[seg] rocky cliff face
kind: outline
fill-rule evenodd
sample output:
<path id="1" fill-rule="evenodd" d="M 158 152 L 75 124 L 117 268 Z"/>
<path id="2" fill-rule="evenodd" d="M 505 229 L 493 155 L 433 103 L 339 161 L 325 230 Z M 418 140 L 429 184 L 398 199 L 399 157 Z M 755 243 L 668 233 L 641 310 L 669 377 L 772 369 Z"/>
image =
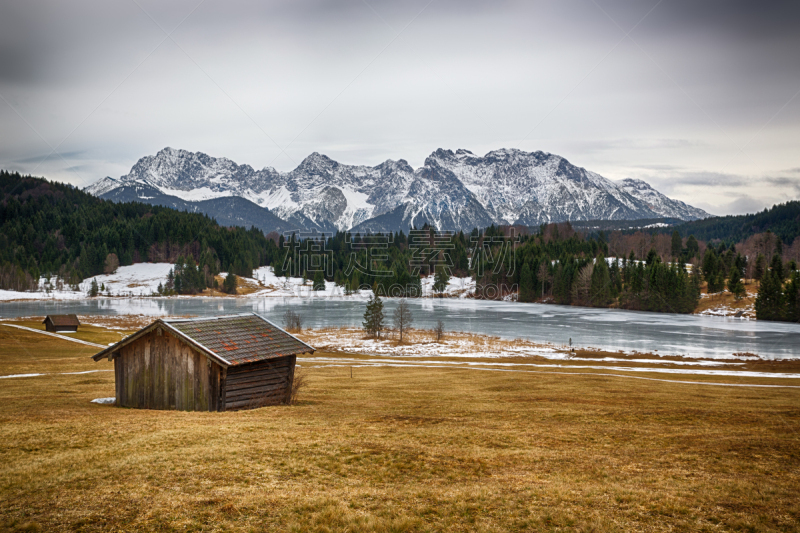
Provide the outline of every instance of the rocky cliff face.
<path id="1" fill-rule="evenodd" d="M 332 231 L 354 229 L 361 231 L 396 231 L 427 222 L 440 229 L 469 230 L 495 224 L 516 224 L 531 225 L 569 220 L 672 218 L 690 220 L 710 216 L 703 211 L 667 197 L 640 180 L 631 179 L 615 182 L 576 166 L 559 156 L 542 152 L 525 152 L 513 149 L 496 150 L 481 157 L 466 150 L 437 150 L 426 159 L 424 166 L 415 170 L 404 160 L 386 162 L 373 167 L 341 164 L 319 153 L 312 153 L 294 170 L 284 174 L 268 167 L 261 170 L 204 154 L 166 148 L 155 155 L 142 158 L 134 165 L 129 174 L 118 179 L 105 178 L 86 188 L 89 193 L 121 201 L 140 199 L 136 190 L 156 190 L 163 195 L 180 199 L 190 204 L 227 197 L 243 198 L 267 210 L 281 221 L 280 228 Z M 216 215 L 236 220 L 236 214 L 216 211 Z"/>

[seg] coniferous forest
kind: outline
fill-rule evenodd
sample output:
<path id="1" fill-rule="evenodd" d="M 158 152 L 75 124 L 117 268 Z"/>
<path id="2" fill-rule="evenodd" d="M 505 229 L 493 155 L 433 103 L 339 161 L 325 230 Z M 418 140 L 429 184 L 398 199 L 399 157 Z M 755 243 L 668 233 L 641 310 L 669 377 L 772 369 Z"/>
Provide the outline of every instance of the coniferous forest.
<path id="1" fill-rule="evenodd" d="M 678 226 L 668 235 L 661 230 L 579 234 L 567 223 L 545 225 L 535 229 L 499 227 L 443 235 L 426 226 L 408 233 L 361 235 L 342 232 L 324 237 L 264 235 L 260 230 L 224 227 L 204 215 L 137 203 L 114 203 L 93 197 L 71 186 L 0 170 L 0 288 L 24 291 L 36 290 L 40 276 L 56 276 L 60 283 L 75 288 L 81 280 L 138 262 L 169 262 L 176 265 L 164 283 L 164 294 L 194 294 L 216 285 L 215 275 L 223 271 L 250 278 L 255 267 L 271 265 L 278 276 L 295 276 L 313 280 L 314 290 L 324 289 L 324 280 L 336 282 L 347 293 L 366 286 L 382 296 L 407 297 L 421 295 L 421 276 L 435 275 L 434 291 L 443 294 L 450 276 L 473 277 L 476 281 L 476 298 L 499 299 L 512 297 L 520 301 L 681 313 L 694 312 L 704 286 L 709 294 L 728 290 L 738 298 L 745 294 L 744 279 L 761 280 L 756 309 L 758 319 L 800 321 L 800 273 L 796 270 L 800 251 L 800 203 L 792 202 L 755 215 L 716 218 Z M 718 235 L 706 241 L 686 232 L 693 226 L 701 236 Z M 235 289 L 235 276 L 227 282 Z"/>
<path id="2" fill-rule="evenodd" d="M 114 203 L 98 199 L 71 186 L 0 170 L 0 288 L 18 290 L 35 290 L 40 276 L 56 276 L 67 285 L 74 286 L 83 279 L 138 262 L 176 262 L 180 257 L 191 256 L 208 275 L 225 270 L 249 276 L 253 268 L 270 263 L 277 254 L 277 246 L 259 231 L 222 227 L 204 215 L 179 212 L 171 209 L 137 203 Z"/>

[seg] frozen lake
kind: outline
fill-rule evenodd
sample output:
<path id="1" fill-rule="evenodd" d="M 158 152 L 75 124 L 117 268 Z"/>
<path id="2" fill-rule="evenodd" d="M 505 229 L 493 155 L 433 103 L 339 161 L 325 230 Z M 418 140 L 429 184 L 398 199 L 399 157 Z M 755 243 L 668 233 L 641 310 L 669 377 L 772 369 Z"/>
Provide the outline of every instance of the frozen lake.
<path id="1" fill-rule="evenodd" d="M 749 321 L 743 319 L 532 304 L 454 299 L 411 299 L 410 303 L 414 316 L 414 328 L 432 328 L 437 319 L 442 319 L 447 330 L 489 334 L 507 338 L 521 338 L 566 345 L 571 337 L 576 347 L 592 347 L 612 351 L 656 352 L 661 355 L 680 355 L 709 358 L 728 358 L 734 353 L 752 353 L 769 359 L 800 358 L 800 324 Z M 305 327 L 344 326 L 360 326 L 365 305 L 364 299 L 330 298 L 114 298 L 65 301 L 25 301 L 0 303 L 0 317 L 39 316 L 54 313 L 117 315 L 137 314 L 150 316 L 179 315 L 209 316 L 255 311 L 279 323 L 286 308 L 291 307 L 301 314 Z M 385 314 L 390 318 L 397 301 L 385 299 Z"/>

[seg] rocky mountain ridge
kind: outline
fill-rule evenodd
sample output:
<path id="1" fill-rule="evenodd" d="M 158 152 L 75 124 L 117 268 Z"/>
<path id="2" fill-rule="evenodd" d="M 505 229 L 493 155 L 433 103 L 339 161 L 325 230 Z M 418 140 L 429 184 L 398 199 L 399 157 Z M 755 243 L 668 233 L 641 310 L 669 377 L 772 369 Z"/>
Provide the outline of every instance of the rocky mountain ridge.
<path id="1" fill-rule="evenodd" d="M 107 177 L 86 188 L 93 195 L 118 201 L 139 201 L 162 202 L 161 196 L 179 199 L 186 203 L 185 209 L 205 212 L 201 202 L 228 197 L 240 197 L 270 212 L 271 217 L 258 217 L 263 223 L 274 224 L 276 232 L 287 229 L 330 231 L 354 229 L 360 231 L 396 231 L 429 223 L 442 230 L 469 230 L 495 224 L 519 224 L 528 226 L 568 220 L 630 220 L 652 218 L 673 218 L 691 220 L 708 217 L 708 213 L 663 195 L 641 180 L 629 179 L 616 182 L 572 164 L 562 157 L 544 152 L 526 152 L 514 149 L 495 150 L 482 157 L 463 149 L 455 151 L 438 149 L 429 156 L 422 167 L 414 169 L 404 160 L 388 160 L 376 166 L 345 165 L 315 151 L 290 172 L 280 172 L 270 167 L 257 170 L 224 158 L 215 158 L 203 153 L 165 148 L 155 155 L 141 158 L 126 176 L 115 179 Z M 232 220 L 241 220 L 237 213 L 225 213 L 223 205 L 216 201 L 214 216 Z"/>

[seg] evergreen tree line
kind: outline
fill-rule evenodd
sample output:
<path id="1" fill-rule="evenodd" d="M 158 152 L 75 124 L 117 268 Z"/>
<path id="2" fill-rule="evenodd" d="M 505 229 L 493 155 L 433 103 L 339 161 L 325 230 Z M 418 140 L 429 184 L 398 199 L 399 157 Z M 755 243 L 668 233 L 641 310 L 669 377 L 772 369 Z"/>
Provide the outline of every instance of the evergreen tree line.
<path id="1" fill-rule="evenodd" d="M 314 280 L 314 289 L 324 290 L 324 281 L 332 281 L 344 287 L 344 292 L 367 286 L 383 296 L 407 297 L 419 294 L 420 274 L 434 274 L 434 291 L 445 291 L 450 275 L 475 277 L 477 298 L 498 299 L 516 293 L 520 302 L 551 301 L 559 304 L 604 307 L 613 306 L 630 309 L 666 312 L 691 313 L 697 306 L 702 281 L 707 280 L 712 290 L 728 280 L 743 291 L 742 273 L 747 260 L 724 243 L 707 247 L 703 266 L 693 274 L 686 270 L 683 259 L 697 256 L 699 249 L 698 241 L 690 236 L 684 248 L 680 235 L 673 239 L 672 253 L 680 259 L 671 262 L 651 248 L 645 258 L 637 258 L 632 251 L 628 257 L 607 261 L 608 245 L 602 234 L 586 238 L 572 231 L 567 224 L 542 227 L 538 234 L 509 237 L 507 228 L 491 226 L 483 231 L 474 230 L 471 234 L 458 233 L 449 241 L 452 267 L 444 268 L 441 249 L 423 257 L 419 274 L 410 271 L 410 264 L 420 265 L 419 256 L 409 245 L 409 238 L 401 232 L 386 236 L 382 259 L 376 259 L 364 248 L 367 237 L 342 233 L 314 242 L 298 242 L 293 235 L 287 242 L 281 237 L 279 244 L 283 251 L 273 264 L 277 276 L 300 276 Z M 327 250 L 326 260 L 333 263 L 325 275 L 319 268 L 309 269 L 313 254 L 320 255 L 320 250 Z M 368 268 L 369 274 L 360 268 L 349 268 L 353 261 Z M 389 272 L 386 277 L 373 274 L 381 271 Z M 560 226 L 567 229 L 559 234 Z"/>
<path id="2" fill-rule="evenodd" d="M 760 282 L 759 291 L 755 302 L 756 318 L 760 320 L 786 321 L 800 323 L 800 273 L 797 269 L 797 265 L 793 261 L 785 265 L 778 254 L 775 254 L 769 267 L 763 271 Z"/>
<path id="3" fill-rule="evenodd" d="M 665 263 L 653 248 L 644 259 L 638 261 L 632 251 L 628 257 L 607 260 L 608 244 L 601 239 L 584 239 L 576 234 L 565 240 L 543 238 L 541 234 L 527 238 L 517 250 L 514 276 L 507 278 L 506 283 L 518 283 L 519 301 L 549 300 L 559 304 L 604 307 L 614 306 L 629 309 L 664 312 L 689 313 L 695 309 L 699 300 L 701 279 L 699 274 L 691 275 L 682 262 Z"/>
<path id="4" fill-rule="evenodd" d="M 35 290 L 40 276 L 57 276 L 58 280 L 74 287 L 83 279 L 138 262 L 155 261 L 180 262 L 182 266 L 176 266 L 176 280 L 191 260 L 202 276 L 187 275 L 175 292 L 192 292 L 202 285 L 209 286 L 212 275 L 224 270 L 240 275 L 251 276 L 253 268 L 271 263 L 280 251 L 274 242 L 266 238 L 260 230 L 222 227 L 205 215 L 182 212 L 167 208 L 137 203 L 115 203 L 99 199 L 71 186 L 0 170 L 0 288 L 16 290 Z"/>
<path id="5" fill-rule="evenodd" d="M 694 235 L 698 239 L 705 241 L 719 240 L 729 243 L 740 242 L 753 235 L 769 230 L 780 238 L 784 244 L 790 244 L 800 233 L 800 201 L 792 201 L 776 205 L 759 213 L 744 215 L 735 215 L 719 217 L 710 217 L 705 219 L 688 222 L 675 227 L 682 236 Z M 671 230 L 656 229 L 652 231 L 662 232 Z"/>
<path id="6" fill-rule="evenodd" d="M 277 276 L 300 277 L 313 280 L 313 290 L 325 290 L 325 281 L 333 282 L 342 287 L 345 295 L 361 288 L 369 288 L 384 296 L 403 297 L 421 296 L 421 277 L 438 272 L 440 281 L 438 287 L 442 287 L 443 275 L 469 276 L 469 235 L 459 232 L 446 239 L 449 248 L 445 250 L 436 242 L 442 236 L 426 225 L 421 230 L 425 232 L 411 237 L 403 232 L 364 235 L 342 232 L 323 238 L 316 239 L 312 237 L 301 240 L 294 234 L 287 239 L 280 235 L 278 246 L 281 251 L 271 263 Z"/>

